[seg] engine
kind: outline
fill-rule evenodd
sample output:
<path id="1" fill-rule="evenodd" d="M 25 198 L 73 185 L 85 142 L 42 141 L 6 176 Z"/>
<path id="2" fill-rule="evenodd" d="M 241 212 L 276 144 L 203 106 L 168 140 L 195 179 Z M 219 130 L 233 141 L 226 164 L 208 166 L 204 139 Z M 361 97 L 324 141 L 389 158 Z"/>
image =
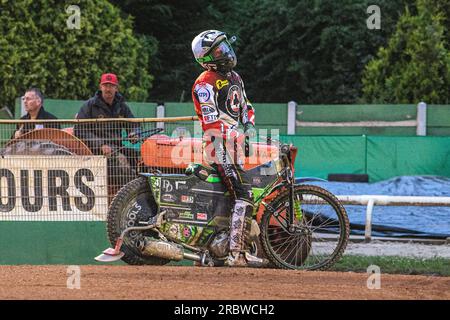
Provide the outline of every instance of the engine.
<path id="1" fill-rule="evenodd" d="M 228 255 L 229 249 L 229 235 L 228 231 L 219 231 L 221 232 L 217 233 L 208 248 L 211 253 L 213 257 L 220 258 L 225 257 Z"/>
<path id="2" fill-rule="evenodd" d="M 227 256 L 229 252 L 229 232 L 224 230 L 217 233 L 208 248 L 214 257 L 218 258 L 222 258 Z M 255 220 L 252 220 L 250 235 L 250 239 L 255 239 L 259 236 L 260 232 L 259 226 Z"/>

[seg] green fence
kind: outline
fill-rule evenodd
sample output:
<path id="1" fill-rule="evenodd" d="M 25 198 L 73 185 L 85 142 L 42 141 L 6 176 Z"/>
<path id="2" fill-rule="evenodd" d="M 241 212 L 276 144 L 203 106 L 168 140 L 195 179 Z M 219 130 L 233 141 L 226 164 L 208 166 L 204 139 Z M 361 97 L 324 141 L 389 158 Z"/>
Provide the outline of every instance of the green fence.
<path id="1" fill-rule="evenodd" d="M 122 265 L 126 264 L 122 260 L 111 263 L 104 263 L 98 262 L 93 259 L 107 248 L 112 246 L 107 239 L 106 222 L 78 222 L 74 221 L 66 222 L 42 221 L 43 222 L 29 221 L 2 221 L 0 224 L 0 242 L 2 245 L 0 248 L 0 265 L 18 265 L 22 264 L 33 265 L 46 265 L 51 264 L 74 265 L 100 265 L 105 264 Z M 185 260 L 169 262 L 170 265 L 193 265 L 192 261 Z"/>
<path id="2" fill-rule="evenodd" d="M 364 135 L 416 135 L 416 127 L 319 127 L 303 127 L 297 123 L 300 121 L 307 122 L 350 122 L 373 121 L 397 121 L 414 120 L 416 117 L 416 105 L 298 105 L 296 114 L 297 118 L 296 134 L 301 135 Z"/>
<path id="3" fill-rule="evenodd" d="M 367 135 L 402 136 L 416 136 L 416 130 L 415 126 L 379 127 L 357 126 L 327 127 L 303 127 L 300 122 L 344 122 L 381 121 L 386 122 L 401 121 L 414 121 L 417 117 L 417 106 L 412 104 L 398 105 L 300 105 L 296 107 L 292 119 L 294 120 L 293 127 L 296 135 Z M 256 114 L 257 127 L 268 129 L 278 129 L 281 134 L 288 134 L 288 103 L 282 103 L 275 104 L 269 103 L 254 103 Z M 427 105 L 427 135 L 436 136 L 450 136 L 450 105 Z M 73 119 L 84 102 L 80 100 L 63 100 L 45 99 L 45 109 L 62 119 Z M 183 103 L 165 102 L 165 117 L 195 115 L 193 103 Z M 136 117 L 156 117 L 156 103 L 147 103 L 129 102 L 131 109 Z M 16 99 L 15 118 L 19 118 L 21 114 L 20 100 Z M 186 124 L 188 130 L 191 124 Z"/>
<path id="4" fill-rule="evenodd" d="M 450 137 L 367 137 L 367 173 L 372 181 L 384 180 L 394 176 L 413 175 L 437 175 L 450 177 Z"/>
<path id="5" fill-rule="evenodd" d="M 368 174 L 370 183 L 391 178 L 395 176 L 410 175 L 433 175 L 450 177 L 450 137 L 411 137 L 355 136 L 281 136 L 282 141 L 292 143 L 300 149 L 295 163 L 296 171 L 296 176 L 312 176 L 327 179 L 328 174 Z"/>
<path id="6" fill-rule="evenodd" d="M 287 135 L 288 104 L 255 104 L 257 124 L 257 128 L 278 129 L 284 140 L 293 141 L 301 149 L 296 164 L 299 174 L 303 176 L 315 176 L 326 178 L 329 173 L 367 173 L 371 181 L 377 181 L 400 175 L 414 175 L 425 174 L 450 176 L 449 150 L 450 142 L 450 105 L 427 105 L 427 137 L 416 137 L 416 127 L 329 127 L 325 128 L 315 127 L 296 127 L 296 135 Z M 417 105 L 297 105 L 297 121 L 314 122 L 328 121 L 333 122 L 387 121 L 407 121 L 416 119 Z M 84 101 L 46 99 L 45 108 L 60 118 L 73 119 Z M 166 102 L 164 115 L 168 117 L 196 115 L 192 103 L 178 103 Z M 156 117 L 157 103 L 141 103 L 129 102 L 130 106 L 136 117 Z M 179 123 L 193 134 L 194 122 Z M 16 99 L 16 118 L 20 117 L 20 100 Z M 165 133 L 171 135 L 172 131 Z"/>
<path id="7" fill-rule="evenodd" d="M 450 105 L 429 105 L 427 113 L 427 135 L 442 136 L 450 136 Z"/>
<path id="8" fill-rule="evenodd" d="M 0 243 L 2 243 L 0 251 L 0 264 L 85 264 L 96 264 L 94 258 L 110 245 L 107 238 L 105 222 L 59 222 L 45 221 L 41 222 L 29 221 L 2 221 L 0 224 Z"/>
<path id="9" fill-rule="evenodd" d="M 383 122 L 406 121 L 412 121 L 417 119 L 417 105 L 409 105 L 298 105 L 296 112 L 296 135 L 365 135 L 416 136 L 416 129 L 414 126 L 406 127 L 396 126 L 398 127 L 370 127 L 366 126 L 354 127 L 310 127 L 302 126 L 300 122 L 363 122 L 379 121 Z M 427 128 L 427 135 L 439 136 L 450 135 L 450 105 L 428 105 L 426 114 L 427 118 L 426 124 Z"/>
<path id="10" fill-rule="evenodd" d="M 259 127 L 267 129 L 278 129 L 280 134 L 287 134 L 287 109 L 286 104 L 255 104 L 257 121 Z M 60 100 L 46 99 L 44 105 L 45 109 L 61 119 L 74 119 L 85 101 L 71 100 Z M 164 115 L 167 117 L 192 116 L 196 115 L 193 103 L 178 103 L 166 102 Z M 157 116 L 156 109 L 158 104 L 154 103 L 148 103 L 128 102 L 129 106 L 136 118 L 153 118 Z M 21 115 L 21 110 L 20 99 L 16 99 L 15 119 L 19 119 Z M 193 133 L 193 122 L 179 124 Z"/>

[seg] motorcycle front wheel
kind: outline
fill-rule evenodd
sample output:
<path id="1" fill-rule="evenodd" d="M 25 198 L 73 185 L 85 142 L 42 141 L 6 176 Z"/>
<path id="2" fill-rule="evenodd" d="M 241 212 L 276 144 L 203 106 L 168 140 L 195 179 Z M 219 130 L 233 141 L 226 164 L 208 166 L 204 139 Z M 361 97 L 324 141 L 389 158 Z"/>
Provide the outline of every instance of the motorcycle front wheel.
<path id="1" fill-rule="evenodd" d="M 157 206 L 153 198 L 147 178 L 143 177 L 138 177 L 122 187 L 113 200 L 109 208 L 107 218 L 107 231 L 110 242 L 113 248 L 122 231 L 128 227 L 139 226 L 143 226 L 138 222 L 147 222 L 150 218 L 156 214 Z M 121 259 L 130 265 L 165 265 L 171 261 L 163 258 L 143 256 L 137 246 L 144 236 L 155 237 L 154 231 L 131 231 L 124 237 L 121 250 L 126 254 Z"/>
<path id="2" fill-rule="evenodd" d="M 346 247 L 349 236 L 349 221 L 345 209 L 336 197 L 325 189 L 311 185 L 296 185 L 294 191 L 295 215 L 294 224 L 290 227 L 288 218 L 290 207 L 290 190 L 283 190 L 274 200 L 267 204 L 261 220 L 260 226 L 261 230 L 260 238 L 263 249 L 270 261 L 278 267 L 286 269 L 309 270 L 326 270 L 336 263 L 342 255 Z"/>

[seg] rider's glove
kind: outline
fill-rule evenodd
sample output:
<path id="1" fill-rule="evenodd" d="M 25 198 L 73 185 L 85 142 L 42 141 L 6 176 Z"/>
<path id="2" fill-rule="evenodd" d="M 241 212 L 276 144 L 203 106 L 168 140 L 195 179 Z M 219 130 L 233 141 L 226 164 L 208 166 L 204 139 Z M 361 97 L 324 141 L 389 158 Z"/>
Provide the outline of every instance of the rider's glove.
<path id="1" fill-rule="evenodd" d="M 247 137 L 251 138 L 255 138 L 257 134 L 256 130 L 254 126 L 251 122 L 247 122 L 244 126 L 244 133 Z"/>

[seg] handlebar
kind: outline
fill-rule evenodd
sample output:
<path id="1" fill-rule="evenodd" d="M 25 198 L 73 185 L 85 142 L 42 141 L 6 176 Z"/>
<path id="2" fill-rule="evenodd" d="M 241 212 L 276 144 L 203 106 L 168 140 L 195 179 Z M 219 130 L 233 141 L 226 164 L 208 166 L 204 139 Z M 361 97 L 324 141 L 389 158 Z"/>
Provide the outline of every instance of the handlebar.
<path id="1" fill-rule="evenodd" d="M 134 143 L 134 144 L 140 142 L 145 139 L 151 136 L 159 133 L 163 131 L 165 129 L 159 128 L 155 128 L 136 133 L 137 137 L 138 135 L 139 137 Z M 123 138 L 123 140 L 133 142 L 135 139 L 127 137 L 128 138 Z"/>

